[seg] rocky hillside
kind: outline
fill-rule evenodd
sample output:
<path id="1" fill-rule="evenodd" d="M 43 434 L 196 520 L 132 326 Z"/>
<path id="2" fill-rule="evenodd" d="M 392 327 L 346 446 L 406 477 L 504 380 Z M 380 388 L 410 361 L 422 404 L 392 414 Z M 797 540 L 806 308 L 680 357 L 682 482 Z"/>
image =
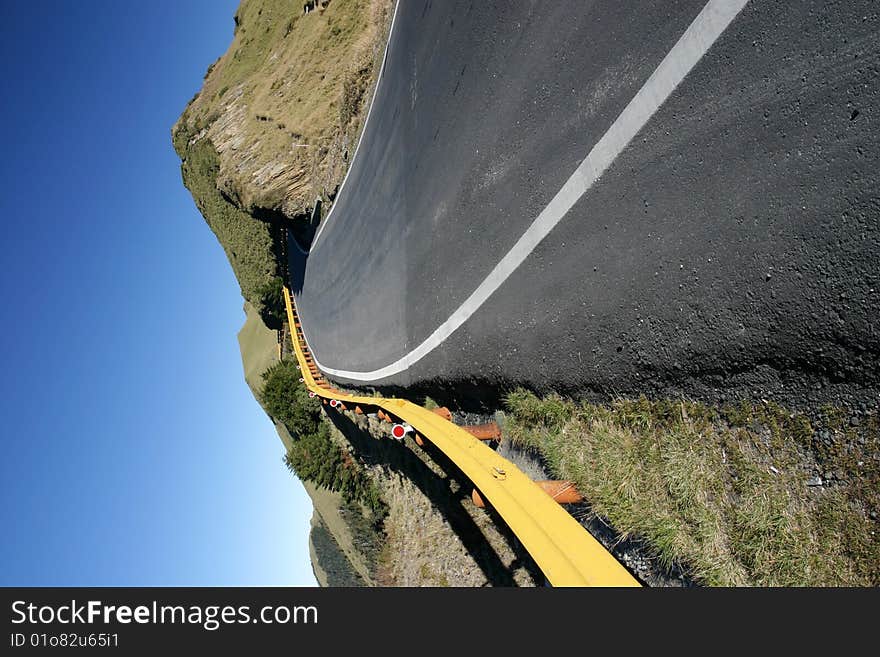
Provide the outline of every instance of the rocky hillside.
<path id="1" fill-rule="evenodd" d="M 390 24 L 393 0 L 320 0 L 306 13 L 302 2 L 283 0 L 243 0 L 234 18 L 234 37 L 228 51 L 207 69 L 202 89 L 194 96 L 172 129 L 173 144 L 180 158 L 183 181 L 225 251 L 241 287 L 246 321 L 238 335 L 245 378 L 258 401 L 267 409 L 264 373 L 292 355 L 284 315 L 278 308 L 281 243 L 287 228 L 295 228 L 320 201 L 330 205 L 348 166 L 362 124 Z M 309 544 L 315 578 L 324 586 L 394 585 L 479 586 L 494 584 L 532 585 L 540 578 L 529 557 L 495 518 L 475 508 L 462 485 L 426 457 L 413 455 L 412 447 L 387 439 L 387 428 L 373 419 L 321 418 L 321 430 L 312 435 L 270 413 L 288 454 L 286 461 L 303 482 L 315 505 Z M 302 461 L 305 443 L 320 450 L 322 460 L 335 463 L 335 470 Z M 356 493 L 366 490 L 382 499 L 361 500 Z"/>
<path id="2" fill-rule="evenodd" d="M 246 300 L 263 310 L 262 290 L 278 272 L 277 255 L 283 227 L 307 214 L 319 198 L 330 201 L 343 177 L 361 125 L 372 76 L 384 48 L 385 33 L 390 19 L 391 0 L 342 0 L 320 3 L 316 9 L 304 14 L 302 2 L 283 0 L 243 0 L 234 18 L 234 37 L 228 51 L 208 68 L 203 84 L 172 129 L 174 147 L 182 161 L 183 180 L 227 254 Z"/>

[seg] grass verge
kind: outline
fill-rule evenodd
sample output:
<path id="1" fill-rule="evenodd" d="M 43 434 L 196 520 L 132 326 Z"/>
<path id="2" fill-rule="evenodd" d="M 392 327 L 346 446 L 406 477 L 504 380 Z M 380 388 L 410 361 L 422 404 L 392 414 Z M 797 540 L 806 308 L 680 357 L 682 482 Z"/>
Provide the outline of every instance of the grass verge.
<path id="1" fill-rule="evenodd" d="M 827 408 L 814 420 L 771 403 L 743 404 L 716 409 L 688 400 L 618 399 L 607 405 L 580 403 L 554 396 L 541 399 L 522 389 L 507 395 L 510 438 L 517 444 L 538 450 L 556 477 L 572 480 L 598 514 L 625 536 L 639 536 L 664 565 L 679 565 L 697 581 L 710 585 L 803 586 L 880 585 L 880 546 L 876 517 L 880 506 L 880 429 L 876 412 L 852 426 L 842 410 Z"/>

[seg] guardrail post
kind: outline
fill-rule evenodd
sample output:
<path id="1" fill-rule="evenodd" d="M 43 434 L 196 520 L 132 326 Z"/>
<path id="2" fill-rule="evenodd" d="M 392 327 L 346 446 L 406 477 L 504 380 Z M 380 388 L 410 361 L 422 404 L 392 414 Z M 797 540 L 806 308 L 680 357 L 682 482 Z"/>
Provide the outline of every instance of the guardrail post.
<path id="1" fill-rule="evenodd" d="M 444 407 L 438 407 L 440 408 L 433 409 L 432 412 L 442 417 L 448 421 L 452 422 L 452 415 L 448 408 Z"/>
<path id="2" fill-rule="evenodd" d="M 497 423 L 495 421 L 479 425 L 467 425 L 460 427 L 478 439 L 483 441 L 500 440 L 502 436 L 501 431 Z"/>
<path id="3" fill-rule="evenodd" d="M 362 413 L 378 408 L 377 417 L 389 423 L 409 424 L 413 429 L 414 440 L 423 447 L 427 442 L 450 459 L 471 482 L 473 502 L 480 507 L 489 503 L 507 524 L 553 585 L 639 586 L 638 582 L 612 554 L 555 501 L 568 503 L 582 499 L 568 482 L 547 482 L 548 489 L 533 481 L 515 465 L 481 442 L 474 439 L 474 435 L 452 423 L 452 413 L 446 408 L 428 410 L 401 399 L 368 398 L 343 392 L 326 382 L 309 376 L 307 387 L 321 398 L 322 404 L 329 405 L 329 398 L 335 398 L 336 407 L 346 408 L 339 400 L 361 405 Z M 303 341 L 289 288 L 284 287 L 284 294 L 294 350 L 301 370 L 316 366 Z M 485 437 L 500 437 L 500 426 L 480 427 Z"/>
<path id="4" fill-rule="evenodd" d="M 584 498 L 576 488 L 573 482 L 568 481 L 546 480 L 536 482 L 544 491 L 560 504 L 570 504 L 583 502 Z"/>

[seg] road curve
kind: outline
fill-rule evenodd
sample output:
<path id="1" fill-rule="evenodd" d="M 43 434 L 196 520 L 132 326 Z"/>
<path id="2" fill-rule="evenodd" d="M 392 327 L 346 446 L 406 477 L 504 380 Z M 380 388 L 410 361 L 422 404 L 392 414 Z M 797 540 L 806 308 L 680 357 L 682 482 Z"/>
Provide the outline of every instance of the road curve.
<path id="1" fill-rule="evenodd" d="M 575 391 L 676 391 L 719 396 L 740 388 L 757 395 L 876 398 L 880 355 L 880 203 L 878 199 L 880 18 L 874 2 L 749 2 L 535 3 L 413 2 L 400 2 L 371 113 L 349 175 L 308 256 L 289 248 L 293 287 L 309 346 L 324 370 L 341 383 L 400 386 L 442 381 L 495 389 L 517 383 Z"/>

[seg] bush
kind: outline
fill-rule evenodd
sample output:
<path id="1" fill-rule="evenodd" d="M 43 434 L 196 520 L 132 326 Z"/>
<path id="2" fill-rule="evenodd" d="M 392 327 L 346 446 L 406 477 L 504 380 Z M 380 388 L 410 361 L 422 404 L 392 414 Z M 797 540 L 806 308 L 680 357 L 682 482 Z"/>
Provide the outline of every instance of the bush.
<path id="1" fill-rule="evenodd" d="M 204 126 L 197 119 L 191 127 L 185 114 L 174 128 L 173 143 L 176 151 L 183 160 L 181 167 L 184 184 L 189 189 L 200 212 L 217 238 L 225 252 L 241 288 L 242 296 L 256 308 L 261 308 L 259 291 L 279 270 L 275 253 L 277 249 L 273 232 L 277 232 L 273 223 L 259 220 L 236 205 L 229 197 L 231 190 L 222 193 L 217 186 L 221 160 L 209 139 L 199 139 L 190 145 L 190 140 L 194 138 Z"/>
<path id="2" fill-rule="evenodd" d="M 263 372 L 264 385 L 261 395 L 261 400 L 268 413 L 276 420 L 282 422 L 293 435 L 301 437 L 317 433 L 321 421 L 320 404 L 317 399 L 309 398 L 307 389 L 299 380 L 301 374 L 293 361 L 281 361 Z"/>
<path id="3" fill-rule="evenodd" d="M 327 424 L 321 423 L 315 433 L 301 436 L 295 441 L 285 457 L 284 461 L 289 470 L 303 480 L 311 481 L 317 485 L 342 494 L 344 499 L 348 502 L 356 501 L 364 504 L 379 516 L 385 515 L 385 507 L 376 488 L 350 454 L 332 441 Z"/>
<path id="4" fill-rule="evenodd" d="M 260 303 L 260 315 L 267 327 L 274 330 L 279 330 L 286 319 L 286 309 L 283 294 L 283 280 L 279 277 L 274 277 L 268 281 L 257 289 L 257 293 Z"/>
<path id="5" fill-rule="evenodd" d="M 332 440 L 328 426 L 322 421 L 320 401 L 309 397 L 307 388 L 299 381 L 300 373 L 293 361 L 282 361 L 270 367 L 263 375 L 264 385 L 261 395 L 262 403 L 271 417 L 285 425 L 295 440 L 284 458 L 285 465 L 303 481 L 310 481 L 321 487 L 341 493 L 346 501 L 363 503 L 379 517 L 384 516 L 386 509 L 378 490 L 354 458 Z"/>

